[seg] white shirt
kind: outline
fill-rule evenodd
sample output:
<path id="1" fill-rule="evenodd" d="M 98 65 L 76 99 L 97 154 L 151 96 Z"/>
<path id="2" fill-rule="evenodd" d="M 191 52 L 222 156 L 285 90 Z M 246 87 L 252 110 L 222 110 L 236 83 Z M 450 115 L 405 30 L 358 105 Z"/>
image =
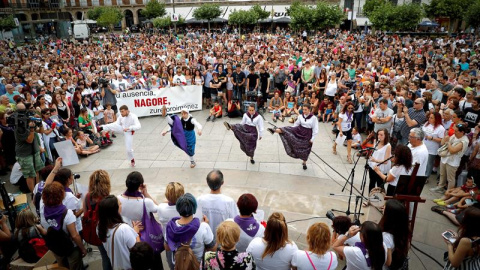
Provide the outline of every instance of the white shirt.
<path id="1" fill-rule="evenodd" d="M 358 133 L 354 135 L 352 133 L 352 143 L 360 143 L 362 142 L 362 138 L 360 134 Z"/>
<path id="2" fill-rule="evenodd" d="M 118 115 L 116 123 L 122 127 L 122 129 L 126 129 L 129 131 L 136 131 L 140 129 L 141 127 L 141 125 L 136 115 L 130 112 L 126 117 L 121 116 L 121 114 Z"/>
<path id="3" fill-rule="evenodd" d="M 259 223 L 259 228 L 257 232 L 254 237 L 252 237 L 247 234 L 241 229 L 240 230 L 240 237 L 238 242 L 237 243 L 236 248 L 238 252 L 246 252 L 246 250 L 252 240 L 258 237 L 259 238 L 263 238 L 265 229 L 265 227 Z"/>
<path id="4" fill-rule="evenodd" d="M 254 259 L 256 265 L 258 270 L 273 270 L 271 269 L 280 270 L 291 270 L 291 263 L 293 256 L 298 250 L 298 248 L 294 242 L 285 244 L 286 246 L 278 250 L 272 255 L 268 255 L 262 259 L 262 255 L 266 247 L 266 244 L 263 239 L 258 237 L 258 238 L 253 239 L 247 248 L 246 252 L 250 253 Z"/>
<path id="5" fill-rule="evenodd" d="M 112 261 L 112 255 L 114 251 L 114 261 L 112 267 L 114 270 L 121 269 L 131 269 L 130 258 L 130 249 L 135 245 L 138 234 L 133 230 L 133 228 L 124 223 L 119 225 L 115 233 L 114 240 L 114 246 L 112 251 L 112 238 L 115 228 L 108 229 L 106 242 L 102 244 L 106 250 L 111 263 Z"/>
<path id="6" fill-rule="evenodd" d="M 197 129 L 201 131 L 203 127 L 202 126 L 198 121 L 189 114 L 189 117 L 185 120 L 183 121 L 188 121 L 189 118 L 191 118 L 191 122 Z M 167 121 L 167 122 L 169 125 L 173 125 L 173 119 L 170 117 L 166 117 Z M 182 118 L 183 117 L 179 117 L 181 121 Z"/>
<path id="7" fill-rule="evenodd" d="M 301 125 L 302 127 L 312 129 L 312 134 L 311 141 L 313 141 L 315 137 L 318 133 L 319 129 L 318 128 L 318 120 L 316 116 L 314 115 L 308 119 L 306 119 L 304 115 L 300 115 L 295 122 L 293 126 L 296 127 Z"/>
<path id="8" fill-rule="evenodd" d="M 186 79 L 184 75 L 174 75 L 172 82 L 177 85 L 179 85 L 183 83 L 186 83 Z"/>
<path id="9" fill-rule="evenodd" d="M 388 184 L 393 186 L 397 186 L 399 179 L 401 175 L 408 175 L 410 174 L 410 170 L 407 171 L 405 167 L 402 165 L 398 166 L 394 166 L 390 169 L 389 173 L 396 178 L 391 182 L 388 182 Z M 420 169 L 419 170 L 420 172 Z"/>
<path id="10" fill-rule="evenodd" d="M 391 147 L 390 143 L 387 144 L 380 148 L 378 148 L 372 153 L 372 157 L 377 160 L 382 161 L 385 159 L 385 155 L 388 148 Z M 379 167 L 382 173 L 386 173 L 390 170 L 391 166 L 391 162 L 390 160 L 380 165 Z M 368 163 L 371 168 L 373 168 L 379 164 L 380 163 L 374 162 L 369 160 Z"/>
<path id="11" fill-rule="evenodd" d="M 79 199 L 74 195 L 70 192 L 65 192 L 65 197 L 62 202 L 62 204 L 66 206 L 68 210 L 77 211 L 83 208 L 82 207 L 81 200 Z M 43 199 L 41 199 L 39 205 L 40 211 L 41 224 L 46 228 L 48 228 L 43 225 L 48 221 L 45 221 L 44 216 L 44 207 Z M 78 218 L 74 216 L 76 220 L 74 220 L 76 228 L 78 232 L 82 231 L 81 215 Z"/>
<path id="12" fill-rule="evenodd" d="M 194 236 L 193 237 L 190 245 L 193 252 L 199 262 L 201 262 L 205 246 L 206 245 L 208 245 L 212 243 L 214 239 L 214 235 L 208 224 L 204 222 L 201 222 L 198 230 Z M 179 227 L 181 227 L 177 219 L 176 224 Z"/>
<path id="13" fill-rule="evenodd" d="M 10 183 L 15 185 L 16 184 L 17 184 L 20 179 L 23 175 L 22 171 L 21 173 L 21 168 L 19 163 L 17 161 L 12 168 L 10 176 Z"/>
<path id="14" fill-rule="evenodd" d="M 176 205 L 170 205 L 167 203 L 160 203 L 157 207 L 157 213 L 159 218 L 159 222 L 161 223 L 163 229 L 164 235 L 166 232 L 166 226 L 167 224 L 172 218 L 181 216 L 180 215 L 176 209 Z"/>
<path id="15" fill-rule="evenodd" d="M 117 197 L 119 201 L 120 201 L 122 205 L 122 209 L 121 214 L 125 219 L 124 220 L 132 227 L 132 221 L 142 221 L 143 215 L 143 210 L 144 200 L 140 199 L 126 197 L 122 195 L 118 195 Z M 145 205 L 147 213 L 157 213 L 157 207 L 151 199 L 145 197 Z"/>
<path id="16" fill-rule="evenodd" d="M 313 270 L 312 262 L 317 270 L 325 270 L 329 269 L 333 270 L 337 268 L 338 264 L 337 258 L 336 254 L 332 251 L 327 251 L 324 255 L 319 255 L 312 252 L 308 251 L 312 264 L 307 256 L 305 251 L 299 250 L 293 255 L 292 262 L 292 266 L 297 267 L 298 270 Z"/>
<path id="17" fill-rule="evenodd" d="M 68 209 L 63 222 L 62 230 L 68 234 L 69 236 L 69 233 L 67 229 L 67 225 L 69 225 L 75 222 L 76 220 L 76 218 L 72 211 L 73 210 Z M 43 211 L 43 207 L 41 210 L 41 225 L 47 230 L 50 226 L 57 225 L 55 221 L 55 220 L 45 220 L 44 214 Z"/>
<path id="18" fill-rule="evenodd" d="M 255 126 L 258 128 L 258 136 L 261 138 L 264 130 L 264 125 L 262 116 L 260 114 L 256 116 L 253 120 L 245 113 L 240 124 L 244 125 Z"/>
<path id="19" fill-rule="evenodd" d="M 127 91 L 130 86 L 131 86 L 129 82 L 123 79 L 121 80 L 112 80 L 112 84 L 114 85 L 114 89 L 119 91 L 122 92 Z"/>
<path id="20" fill-rule="evenodd" d="M 462 150 L 461 150 L 455 154 L 444 157 L 441 158 L 441 163 L 451 165 L 449 166 L 458 167 L 460 164 L 460 162 L 463 155 L 466 151 L 468 147 L 469 141 L 467 137 L 468 136 L 464 136 L 459 139 L 454 135 L 450 137 L 450 139 L 451 145 L 454 146 L 459 143 L 463 144 Z"/>
<path id="21" fill-rule="evenodd" d="M 409 143 L 408 146 L 410 149 L 412 154 L 412 158 L 413 166 L 415 163 L 419 163 L 419 168 L 417 172 L 417 176 L 424 176 L 426 175 L 426 171 L 428 160 L 429 152 L 425 144 L 423 142 L 420 146 L 414 147 Z"/>
<path id="22" fill-rule="evenodd" d="M 342 132 L 348 131 L 352 128 L 351 127 L 354 117 L 352 112 L 352 114 L 349 119 L 346 113 L 340 113 L 338 117 L 342 119 L 341 124 Z"/>
<path id="23" fill-rule="evenodd" d="M 343 249 L 346 259 L 346 266 L 347 264 L 346 270 L 363 270 L 370 269 L 367 264 L 366 259 L 362 252 L 360 248 L 353 246 L 351 247 L 347 246 Z M 383 245 L 385 250 L 385 262 L 387 258 L 387 248 L 384 243 Z"/>
<path id="24" fill-rule="evenodd" d="M 206 194 L 198 197 L 197 202 L 198 205 L 202 210 L 203 215 L 206 215 L 209 220 L 209 224 L 214 236 L 216 235 L 216 229 L 221 223 L 227 219 L 231 218 L 232 219 L 239 214 L 237 206 L 235 201 L 231 198 L 223 194 Z"/>
<path id="25" fill-rule="evenodd" d="M 437 155 L 437 151 L 440 147 L 440 143 L 432 140 L 426 139 L 427 135 L 428 137 L 432 136 L 434 139 L 439 138 L 444 138 L 445 130 L 445 128 L 441 125 L 437 126 L 436 129 L 433 125 L 430 124 L 422 126 L 422 130 L 424 131 L 425 135 L 424 143 L 427 148 L 429 155 Z"/>

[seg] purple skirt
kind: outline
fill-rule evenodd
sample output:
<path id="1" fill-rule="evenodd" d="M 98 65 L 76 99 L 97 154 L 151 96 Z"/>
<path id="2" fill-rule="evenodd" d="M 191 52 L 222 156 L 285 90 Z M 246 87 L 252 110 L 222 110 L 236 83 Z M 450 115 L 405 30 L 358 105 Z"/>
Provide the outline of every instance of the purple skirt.
<path id="1" fill-rule="evenodd" d="M 254 126 L 238 124 L 234 124 L 236 125 L 232 125 L 232 130 L 235 136 L 239 141 L 241 150 L 249 157 L 253 157 L 256 147 L 258 136 L 257 128 Z"/>
<path id="2" fill-rule="evenodd" d="M 300 159 L 304 161 L 308 160 L 309 155 L 311 151 L 312 145 L 310 142 L 312 135 L 312 129 L 307 128 L 300 126 L 295 127 L 288 127 L 280 128 L 283 132 L 279 134 L 284 146 L 286 152 L 290 157 Z"/>

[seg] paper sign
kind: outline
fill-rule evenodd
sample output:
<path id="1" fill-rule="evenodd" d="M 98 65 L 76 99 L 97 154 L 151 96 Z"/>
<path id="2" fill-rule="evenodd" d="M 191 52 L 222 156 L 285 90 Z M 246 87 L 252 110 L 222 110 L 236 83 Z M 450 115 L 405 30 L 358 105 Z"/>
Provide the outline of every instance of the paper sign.
<path id="1" fill-rule="evenodd" d="M 345 142 L 346 137 L 345 133 L 343 136 L 338 135 L 335 141 L 337 145 L 343 145 L 344 141 Z"/>
<path id="2" fill-rule="evenodd" d="M 62 141 L 60 142 L 54 143 L 54 146 L 58 154 L 62 159 L 62 165 L 65 166 L 74 165 L 79 163 L 78 155 L 77 154 L 75 150 L 71 141 Z"/>

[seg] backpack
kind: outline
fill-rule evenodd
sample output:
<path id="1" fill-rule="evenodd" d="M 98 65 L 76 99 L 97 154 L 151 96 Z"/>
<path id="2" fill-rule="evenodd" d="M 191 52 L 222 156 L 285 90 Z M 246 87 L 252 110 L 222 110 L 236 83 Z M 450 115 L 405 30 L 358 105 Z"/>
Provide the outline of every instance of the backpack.
<path id="1" fill-rule="evenodd" d="M 70 237 L 67 233 L 63 231 L 63 227 L 64 219 L 69 209 L 65 209 L 60 224 L 60 229 L 56 230 L 52 227 L 48 227 L 47 233 L 44 238 L 46 243 L 47 247 L 58 256 L 63 257 L 69 256 L 74 250 L 74 246 L 72 241 Z"/>
<path id="2" fill-rule="evenodd" d="M 98 220 L 97 211 L 98 213 L 99 200 L 96 204 L 95 208 L 92 210 L 92 201 L 89 193 L 87 193 L 85 200 L 85 206 L 86 210 L 82 218 L 82 236 L 85 241 L 86 242 L 92 245 L 98 246 L 102 245 L 102 241 L 98 237 L 96 229 L 98 224 Z"/>
<path id="3" fill-rule="evenodd" d="M 200 269 L 200 263 L 199 263 L 190 246 L 190 243 L 186 244 L 182 244 L 175 252 L 174 257 L 175 265 L 174 270 L 185 270 Z"/>
<path id="4" fill-rule="evenodd" d="M 25 262 L 30 263 L 36 263 L 42 257 L 43 257 L 48 250 L 48 248 L 46 247 L 44 239 L 42 239 L 36 227 L 29 227 L 29 236 L 32 229 L 36 232 L 36 237 L 28 237 L 23 235 L 21 230 L 17 232 L 16 237 L 19 243 L 18 254 Z M 18 240 L 20 236 L 22 239 Z"/>

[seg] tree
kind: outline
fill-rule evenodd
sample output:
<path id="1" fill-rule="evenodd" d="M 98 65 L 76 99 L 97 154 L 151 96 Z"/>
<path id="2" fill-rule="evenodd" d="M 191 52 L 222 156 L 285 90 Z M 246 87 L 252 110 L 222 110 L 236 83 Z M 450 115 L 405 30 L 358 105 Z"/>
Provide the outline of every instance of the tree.
<path id="1" fill-rule="evenodd" d="M 111 29 L 123 19 L 123 14 L 121 10 L 117 8 L 113 7 L 96 7 L 93 9 L 88 11 L 87 14 L 89 19 L 91 19 L 96 20 L 98 25 L 108 27 Z"/>
<path id="2" fill-rule="evenodd" d="M 170 16 L 166 16 L 162 17 L 154 18 L 152 22 L 154 27 L 159 28 L 165 28 L 170 27 L 173 23 Z M 185 20 L 181 15 L 177 24 L 181 24 L 184 23 Z"/>
<path id="3" fill-rule="evenodd" d="M 293 29 L 298 30 L 303 28 L 308 29 L 314 29 L 315 11 L 312 7 L 303 4 L 297 1 L 296 0 L 287 10 L 287 11 L 291 18 L 291 22 L 290 25 Z"/>
<path id="4" fill-rule="evenodd" d="M 267 11 L 264 10 L 260 5 L 256 4 L 255 5 L 251 7 L 249 11 L 253 12 L 257 18 L 257 20 L 263 20 L 269 18 L 271 14 L 271 12 Z"/>
<path id="5" fill-rule="evenodd" d="M 368 18 L 372 23 L 374 27 L 378 29 L 390 31 L 407 30 L 411 30 L 415 29 L 420 21 L 424 16 L 424 12 L 421 6 L 417 4 L 412 3 L 395 6 L 389 2 L 375 8 L 374 10 L 370 12 Z"/>
<path id="6" fill-rule="evenodd" d="M 228 21 L 229 24 L 234 25 L 238 25 L 239 29 L 239 34 L 241 34 L 241 26 L 250 25 L 256 24 L 258 20 L 258 15 L 255 11 L 251 10 L 234 10 L 230 15 Z"/>
<path id="7" fill-rule="evenodd" d="M 288 12 L 292 20 L 290 25 L 295 29 L 300 29 L 304 28 L 310 30 L 327 28 L 332 27 L 341 23 L 344 18 L 344 14 L 340 7 L 335 5 L 331 5 L 324 1 L 319 1 L 316 6 L 308 6 L 303 4 L 299 2 L 294 2 L 288 10 Z"/>
<path id="8" fill-rule="evenodd" d="M 363 14 L 367 17 L 369 17 L 370 13 L 382 6 L 386 3 L 386 0 L 366 0 L 366 1 L 363 7 Z"/>
<path id="9" fill-rule="evenodd" d="M 141 11 L 141 14 L 145 16 L 145 17 L 149 19 L 154 18 L 161 17 L 165 16 L 166 12 L 166 7 L 164 2 L 160 2 L 157 0 L 150 0 L 146 5 L 144 10 Z"/>
<path id="10" fill-rule="evenodd" d="M 395 22 L 394 24 L 395 18 L 395 6 L 394 6 L 389 2 L 375 8 L 373 11 L 369 12 L 369 14 L 368 18 L 372 24 L 376 29 L 385 30 L 391 30 L 394 28 Z"/>
<path id="11" fill-rule="evenodd" d="M 218 4 L 202 4 L 199 8 L 195 9 L 193 13 L 193 17 L 198 20 L 207 20 L 208 22 L 208 31 L 210 31 L 210 21 L 218 17 L 222 14 L 223 11 Z"/>
<path id="12" fill-rule="evenodd" d="M 424 4 L 423 7 L 427 16 L 432 19 L 440 17 L 449 17 L 451 22 L 450 26 L 453 30 L 453 23 L 458 20 L 461 20 L 468 11 L 470 6 L 474 4 L 475 0 L 431 0 L 430 4 Z"/>
<path id="13" fill-rule="evenodd" d="M 315 13 L 315 28 L 325 29 L 326 28 L 330 28 L 340 24 L 345 17 L 345 15 L 342 10 L 338 5 L 332 5 L 327 3 L 323 1 L 319 1 L 316 6 Z"/>
<path id="14" fill-rule="evenodd" d="M 4 17 L 0 18 L 0 29 L 3 33 L 3 31 L 8 31 L 13 29 L 17 27 L 14 20 L 14 16 L 12 15 L 11 15 Z"/>
<path id="15" fill-rule="evenodd" d="M 480 27 L 480 15 L 479 17 L 480 11 L 480 1 L 476 1 L 472 6 L 470 6 L 466 14 L 465 15 L 465 20 L 468 26 L 470 26 L 476 30 Z"/>

